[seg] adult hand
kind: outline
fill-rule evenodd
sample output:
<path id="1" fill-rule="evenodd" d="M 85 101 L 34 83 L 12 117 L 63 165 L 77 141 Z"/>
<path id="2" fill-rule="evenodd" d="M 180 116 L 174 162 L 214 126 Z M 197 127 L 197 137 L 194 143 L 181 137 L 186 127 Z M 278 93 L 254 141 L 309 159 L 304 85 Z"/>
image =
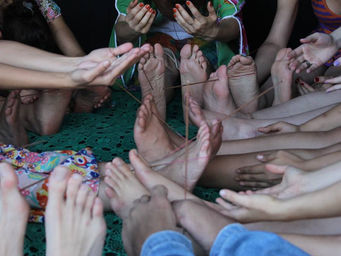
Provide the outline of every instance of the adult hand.
<path id="1" fill-rule="evenodd" d="M 337 44 L 331 35 L 326 34 L 322 33 L 315 33 L 305 38 L 300 40 L 302 45 L 297 48 L 290 53 L 291 62 L 289 66 L 292 70 L 296 69 L 296 73 L 300 73 L 302 71 L 306 69 L 307 73 L 311 72 L 328 61 L 338 50 Z"/>
<path id="2" fill-rule="evenodd" d="M 341 89 L 341 76 L 337 76 L 339 77 L 329 78 L 331 77 L 319 77 L 317 78 L 321 84 L 322 83 L 325 86 L 329 86 L 329 88 L 325 91 L 328 92 L 332 92 Z M 341 62 L 341 57 L 340 60 Z"/>
<path id="3" fill-rule="evenodd" d="M 213 6 L 211 2 L 208 2 L 207 9 L 209 14 L 207 17 L 202 15 L 194 5 L 191 1 L 186 1 L 187 6 L 191 12 L 192 16 L 179 4 L 176 4 L 174 10 L 173 8 L 174 13 L 174 17 L 178 24 L 188 33 L 194 36 L 201 37 L 206 40 L 214 40 L 218 34 L 217 17 L 216 13 Z"/>
<path id="4" fill-rule="evenodd" d="M 127 9 L 127 14 L 125 18 L 125 22 L 129 25 L 130 28 L 138 34 L 145 34 L 149 31 L 152 24 L 155 18 L 156 12 L 156 11 L 151 8 L 150 5 L 145 5 L 142 3 L 138 3 L 138 0 L 133 0 L 129 5 Z"/>
<path id="5" fill-rule="evenodd" d="M 269 125 L 265 127 L 262 127 L 258 128 L 258 131 L 265 134 L 276 133 L 278 134 L 283 133 L 297 132 L 299 131 L 299 127 L 295 125 L 284 122 L 281 121 L 274 124 Z"/>

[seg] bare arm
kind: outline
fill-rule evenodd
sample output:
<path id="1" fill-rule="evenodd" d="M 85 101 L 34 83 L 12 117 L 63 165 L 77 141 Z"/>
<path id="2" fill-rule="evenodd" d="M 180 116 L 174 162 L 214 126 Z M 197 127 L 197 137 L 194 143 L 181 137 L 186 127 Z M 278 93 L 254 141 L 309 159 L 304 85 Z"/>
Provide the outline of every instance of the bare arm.
<path id="1" fill-rule="evenodd" d="M 51 22 L 49 24 L 52 33 L 54 37 L 60 50 L 61 50 L 64 55 L 72 57 L 82 56 L 85 55 L 85 54 L 81 47 L 74 36 L 72 32 L 66 24 L 62 16 L 59 16 Z"/>
<path id="2" fill-rule="evenodd" d="M 271 67 L 275 59 L 277 52 L 281 49 L 286 47 L 291 34 L 294 23 L 296 18 L 298 6 L 298 0 L 277 0 L 277 10 L 275 18 L 268 36 L 265 41 L 258 50 L 255 60 L 257 68 L 257 74 L 258 82 L 261 83 L 268 77 L 270 73 Z"/>

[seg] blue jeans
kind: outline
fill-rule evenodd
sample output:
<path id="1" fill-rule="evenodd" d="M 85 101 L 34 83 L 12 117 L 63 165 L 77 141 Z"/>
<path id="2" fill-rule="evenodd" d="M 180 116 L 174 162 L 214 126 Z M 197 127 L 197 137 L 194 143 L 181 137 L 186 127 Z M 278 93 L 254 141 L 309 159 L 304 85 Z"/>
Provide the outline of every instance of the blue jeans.
<path id="1" fill-rule="evenodd" d="M 210 254 L 212 256 L 248 256 L 252 255 L 263 256 L 288 256 L 309 256 L 305 252 L 273 233 L 258 231 L 249 231 L 239 224 L 230 224 L 220 231 L 211 249 Z M 180 233 L 173 231 L 161 231 L 150 236 L 145 242 L 141 251 L 141 256 L 194 256 L 192 245 L 190 240 Z"/>

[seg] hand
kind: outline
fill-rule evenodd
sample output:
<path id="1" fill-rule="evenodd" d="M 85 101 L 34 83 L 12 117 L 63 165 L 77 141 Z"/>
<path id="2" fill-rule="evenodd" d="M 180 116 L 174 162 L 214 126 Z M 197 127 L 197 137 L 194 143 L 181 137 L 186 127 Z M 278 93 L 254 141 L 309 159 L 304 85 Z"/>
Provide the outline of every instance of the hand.
<path id="1" fill-rule="evenodd" d="M 325 91 L 332 86 L 329 84 L 316 83 L 312 85 L 310 85 L 302 80 L 298 78 L 296 81 L 297 87 L 299 92 L 301 96 L 311 93 L 316 92 Z M 315 81 L 318 80 L 316 77 Z"/>
<path id="2" fill-rule="evenodd" d="M 194 5 L 191 1 L 186 1 L 186 3 L 191 12 L 193 16 L 193 18 L 181 5 L 177 4 L 173 10 L 174 12 L 174 17 L 178 24 L 188 33 L 194 36 L 200 37 L 206 40 L 214 40 L 218 33 L 217 16 L 215 12 L 214 8 L 211 2 L 208 2 L 207 9 L 209 14 L 207 17 L 202 15 Z"/>
<path id="3" fill-rule="evenodd" d="M 148 33 L 153 22 L 155 18 L 156 12 L 156 11 L 151 8 L 150 5 L 145 5 L 142 3 L 138 3 L 138 0 L 133 0 L 129 5 L 127 9 L 127 14 L 125 18 L 126 23 L 128 24 L 130 28 L 138 34 L 144 34 Z"/>
<path id="4" fill-rule="evenodd" d="M 331 35 L 329 35 L 322 33 L 315 33 L 299 41 L 303 44 L 291 52 L 289 56 L 292 60 L 291 64 L 289 66 L 291 70 L 296 69 L 296 72 L 299 73 L 307 68 L 307 73 L 311 72 L 328 61 L 337 52 L 338 48 L 337 44 Z"/>
<path id="5" fill-rule="evenodd" d="M 112 55 L 110 59 L 113 60 L 110 62 L 109 60 L 105 60 L 97 64 L 94 57 L 90 60 L 86 59 L 85 62 L 81 62 L 75 70 L 70 73 L 71 80 L 74 86 L 82 87 L 91 85 L 95 85 L 99 86 L 103 85 L 110 86 L 114 83 L 118 76 L 125 72 L 125 71 L 139 60 L 145 53 L 149 51 L 151 45 L 145 45 L 140 48 L 131 49 L 128 53 L 126 49 L 123 44 L 121 48 L 121 46 L 111 51 Z M 123 53 L 126 53 L 118 58 L 117 56 Z"/>
<path id="6" fill-rule="evenodd" d="M 331 92 L 341 89 L 341 76 L 336 77 L 332 78 L 328 77 L 319 77 L 316 79 L 320 81 L 319 82 L 324 84 L 324 86 L 329 86 L 329 88 L 325 91 L 328 92 L 328 93 Z"/>
<path id="7" fill-rule="evenodd" d="M 253 166 L 249 166 L 237 169 L 236 171 L 237 173 L 235 179 L 240 182 L 240 185 L 246 188 L 258 189 L 270 187 L 275 185 L 281 182 L 283 174 L 274 173 L 266 170 L 266 164 L 286 165 L 295 167 L 299 169 L 304 160 L 292 154 L 285 151 L 279 151 L 269 154 L 261 154 L 257 155 L 257 159 L 263 164 L 258 164 Z"/>
<path id="8" fill-rule="evenodd" d="M 287 123 L 288 122 L 277 122 L 279 123 L 272 124 L 265 127 L 258 128 L 258 131 L 265 134 L 276 133 L 278 134 L 283 133 L 299 132 L 299 127 L 295 125 Z"/>
<path id="9" fill-rule="evenodd" d="M 221 198 L 217 198 L 216 202 L 223 208 L 218 211 L 224 215 L 231 218 L 243 223 L 261 221 L 280 220 L 283 213 L 283 205 L 282 201 L 268 195 L 261 195 L 249 193 L 237 193 L 230 190 L 225 189 L 220 191 Z"/>

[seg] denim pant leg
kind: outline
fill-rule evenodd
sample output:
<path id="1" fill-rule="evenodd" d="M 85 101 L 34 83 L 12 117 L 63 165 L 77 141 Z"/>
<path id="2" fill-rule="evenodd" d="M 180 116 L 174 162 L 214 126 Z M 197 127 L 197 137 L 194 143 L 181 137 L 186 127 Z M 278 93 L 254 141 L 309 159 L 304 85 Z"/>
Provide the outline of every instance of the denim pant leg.
<path id="1" fill-rule="evenodd" d="M 148 237 L 148 239 L 144 243 L 140 255 L 143 256 L 194 256 L 192 245 L 191 241 L 185 236 L 178 232 L 165 230 L 167 231 L 157 232 Z"/>
<path id="2" fill-rule="evenodd" d="M 250 256 L 254 255 L 261 256 L 309 256 L 305 252 L 273 233 L 258 231 L 250 231 L 246 229 L 240 224 L 231 224 L 222 229 L 218 235 L 211 249 L 210 256 Z"/>

